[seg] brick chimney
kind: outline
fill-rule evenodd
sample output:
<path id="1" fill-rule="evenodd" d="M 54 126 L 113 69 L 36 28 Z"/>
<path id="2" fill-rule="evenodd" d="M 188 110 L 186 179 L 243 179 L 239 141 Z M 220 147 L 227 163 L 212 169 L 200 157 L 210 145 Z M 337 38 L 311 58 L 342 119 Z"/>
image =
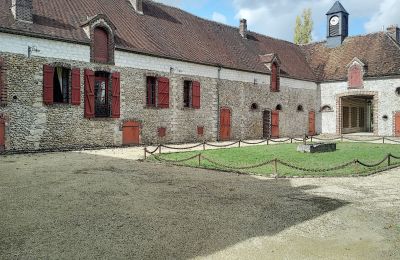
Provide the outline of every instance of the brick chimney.
<path id="1" fill-rule="evenodd" d="M 241 19 L 240 22 L 239 30 L 240 34 L 243 38 L 247 38 L 247 20 L 245 19 Z"/>
<path id="2" fill-rule="evenodd" d="M 12 0 L 12 4 L 11 9 L 13 15 L 16 21 L 21 21 L 31 23 L 33 22 L 33 0 Z"/>
<path id="3" fill-rule="evenodd" d="M 136 12 L 140 14 L 143 14 L 143 1 L 141 0 L 130 0 L 131 3 Z"/>
<path id="4" fill-rule="evenodd" d="M 396 42 L 400 44 L 400 29 L 398 25 L 392 25 L 387 28 L 387 31 L 391 38 L 393 38 Z"/>

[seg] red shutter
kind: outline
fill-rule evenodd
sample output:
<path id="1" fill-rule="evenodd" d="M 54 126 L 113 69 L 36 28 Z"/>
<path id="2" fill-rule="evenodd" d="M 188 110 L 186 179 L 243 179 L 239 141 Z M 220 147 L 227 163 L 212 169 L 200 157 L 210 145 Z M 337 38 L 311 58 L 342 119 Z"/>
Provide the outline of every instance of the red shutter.
<path id="1" fill-rule="evenodd" d="M 348 81 L 349 79 L 349 86 L 352 88 L 361 88 L 363 85 L 362 73 L 361 69 L 358 65 L 354 65 L 350 67 L 349 72 Z"/>
<path id="2" fill-rule="evenodd" d="M 160 77 L 159 79 L 158 77 L 158 107 L 163 108 L 169 108 L 169 79 L 164 77 Z"/>
<path id="3" fill-rule="evenodd" d="M 81 87 L 80 74 L 80 70 L 81 69 L 75 68 L 71 70 L 72 83 L 71 86 L 71 104 L 74 105 L 80 105 L 80 93 Z"/>
<path id="4" fill-rule="evenodd" d="M 107 63 L 109 59 L 108 46 L 108 34 L 106 30 L 102 28 L 98 27 L 94 29 L 94 60 L 97 62 L 103 63 Z"/>
<path id="5" fill-rule="evenodd" d="M 112 118 L 120 118 L 120 73 L 118 72 L 114 72 L 112 75 Z"/>
<path id="6" fill-rule="evenodd" d="M 53 84 L 54 72 L 54 68 L 48 65 L 44 65 L 43 68 L 43 100 L 44 104 L 49 105 L 53 104 Z"/>
<path id="7" fill-rule="evenodd" d="M 274 62 L 271 67 L 271 91 L 276 92 L 274 91 L 278 91 L 277 87 L 278 83 L 277 68 L 277 66 Z"/>
<path id="8" fill-rule="evenodd" d="M 95 76 L 94 72 L 88 69 L 85 69 L 84 74 L 85 80 L 85 90 L 84 97 L 85 95 L 84 102 L 84 116 L 87 118 L 93 118 L 95 114 L 95 107 L 94 109 L 95 101 L 94 89 L 95 81 Z"/>
<path id="9" fill-rule="evenodd" d="M 201 95 L 200 88 L 200 83 L 196 81 L 193 81 L 192 84 L 192 107 L 196 109 L 200 109 L 200 99 Z"/>

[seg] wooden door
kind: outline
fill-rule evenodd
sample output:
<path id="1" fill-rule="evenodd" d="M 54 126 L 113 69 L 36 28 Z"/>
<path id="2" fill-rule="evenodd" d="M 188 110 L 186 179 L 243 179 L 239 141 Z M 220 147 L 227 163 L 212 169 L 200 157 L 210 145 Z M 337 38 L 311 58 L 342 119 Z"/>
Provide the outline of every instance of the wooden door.
<path id="1" fill-rule="evenodd" d="M 271 125 L 271 137 L 274 138 L 279 138 L 279 111 L 277 110 L 273 111 L 272 110 Z"/>
<path id="2" fill-rule="evenodd" d="M 5 120 L 1 118 L 0 119 L 0 151 L 4 151 L 5 145 Z"/>
<path id="3" fill-rule="evenodd" d="M 395 136 L 400 137 L 400 112 L 397 112 L 395 116 Z"/>
<path id="4" fill-rule="evenodd" d="M 270 138 L 271 136 L 271 111 L 267 111 L 267 110 L 263 112 L 263 138 L 266 139 Z"/>
<path id="5" fill-rule="evenodd" d="M 221 141 L 225 141 L 230 140 L 231 136 L 231 114 L 230 110 L 226 108 L 222 108 L 220 111 L 220 139 Z"/>
<path id="6" fill-rule="evenodd" d="M 128 121 L 123 124 L 123 145 L 136 145 L 140 144 L 140 123 L 133 121 Z"/>
<path id="7" fill-rule="evenodd" d="M 315 113 L 314 111 L 310 111 L 309 114 L 309 120 L 308 135 L 310 136 L 314 136 L 316 134 L 315 125 Z"/>

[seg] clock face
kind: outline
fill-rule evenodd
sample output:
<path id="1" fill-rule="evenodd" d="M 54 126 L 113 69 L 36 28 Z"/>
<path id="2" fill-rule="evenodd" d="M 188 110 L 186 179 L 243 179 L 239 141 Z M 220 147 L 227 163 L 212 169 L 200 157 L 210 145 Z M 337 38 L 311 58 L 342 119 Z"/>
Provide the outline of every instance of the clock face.
<path id="1" fill-rule="evenodd" d="M 330 24 L 334 26 L 338 24 L 339 22 L 339 17 L 335 16 L 330 19 Z"/>

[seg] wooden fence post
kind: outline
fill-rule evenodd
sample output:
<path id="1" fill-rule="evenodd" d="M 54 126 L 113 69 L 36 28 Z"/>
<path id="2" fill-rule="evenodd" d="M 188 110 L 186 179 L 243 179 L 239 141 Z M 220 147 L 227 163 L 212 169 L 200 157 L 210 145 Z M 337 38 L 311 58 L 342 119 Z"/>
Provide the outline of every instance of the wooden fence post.
<path id="1" fill-rule="evenodd" d="M 290 139 L 292 145 L 293 141 L 293 138 L 292 137 Z"/>
<path id="2" fill-rule="evenodd" d="M 203 142 L 203 151 L 205 151 L 206 147 L 205 149 L 206 142 Z"/>
<path id="3" fill-rule="evenodd" d="M 341 142 L 343 142 L 343 135 L 341 135 Z"/>
<path id="4" fill-rule="evenodd" d="M 267 145 L 269 145 L 269 138 L 267 138 Z"/>
<path id="5" fill-rule="evenodd" d="M 147 149 L 145 146 L 144 151 L 144 160 L 148 159 L 147 158 Z"/>
<path id="6" fill-rule="evenodd" d="M 241 140 L 240 139 L 238 144 L 240 149 L 241 145 Z"/>
<path id="7" fill-rule="evenodd" d="M 162 147 L 160 143 L 159 148 L 159 154 L 161 154 L 162 153 L 161 148 Z"/>
<path id="8" fill-rule="evenodd" d="M 383 139 L 381 140 L 383 140 L 383 144 L 385 144 L 385 137 L 383 135 Z"/>
<path id="9" fill-rule="evenodd" d="M 277 162 L 277 158 L 275 158 L 274 163 L 274 172 L 275 176 L 278 176 L 278 170 L 277 167 L 278 169 Z"/>
<path id="10" fill-rule="evenodd" d="M 198 158 L 198 164 L 200 168 L 201 165 L 201 153 L 199 153 Z"/>
<path id="11" fill-rule="evenodd" d="M 388 166 L 391 166 L 391 154 L 388 154 Z"/>

